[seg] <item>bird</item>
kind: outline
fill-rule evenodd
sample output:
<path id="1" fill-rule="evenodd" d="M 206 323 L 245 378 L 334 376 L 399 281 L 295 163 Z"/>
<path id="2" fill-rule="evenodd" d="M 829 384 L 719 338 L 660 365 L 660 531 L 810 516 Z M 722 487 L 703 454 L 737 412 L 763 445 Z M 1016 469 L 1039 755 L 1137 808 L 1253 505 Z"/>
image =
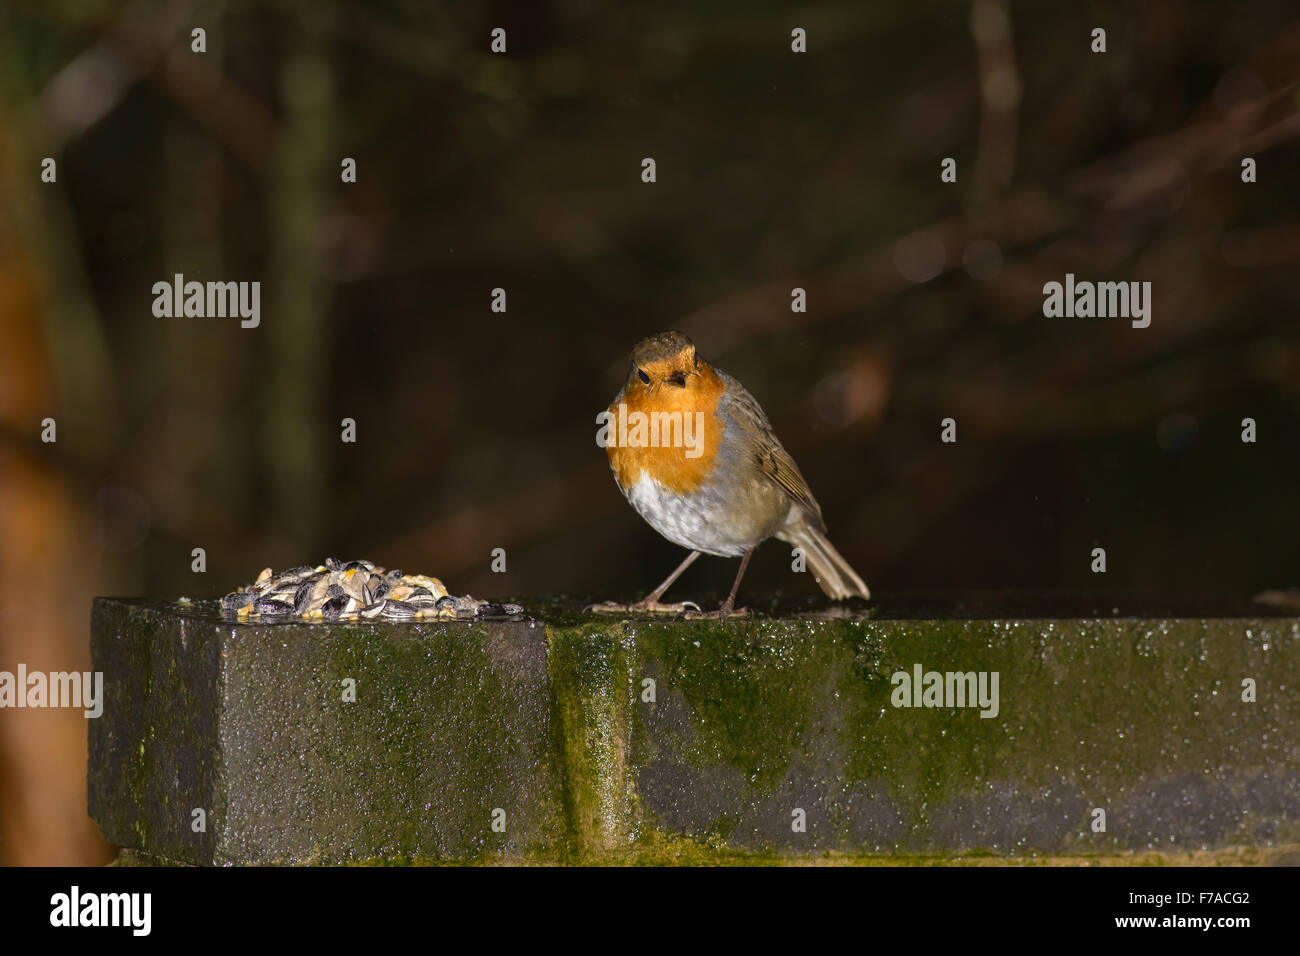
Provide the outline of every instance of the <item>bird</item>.
<path id="1" fill-rule="evenodd" d="M 589 606 L 592 611 L 675 613 L 691 617 L 724 618 L 749 613 L 735 607 L 735 597 L 756 545 L 773 537 L 801 550 L 817 583 L 831 599 L 870 598 L 869 587 L 829 541 L 821 510 L 799 468 L 776 436 L 758 401 L 738 380 L 700 358 L 690 337 L 679 331 L 665 331 L 646 337 L 633 348 L 627 380 L 607 410 L 596 418 L 605 431 L 598 433 L 620 492 L 657 533 L 691 552 L 666 580 L 642 600 L 630 605 L 606 602 Z M 730 593 L 716 612 L 703 612 L 692 602 L 662 603 L 663 594 L 702 553 L 742 559 Z"/>

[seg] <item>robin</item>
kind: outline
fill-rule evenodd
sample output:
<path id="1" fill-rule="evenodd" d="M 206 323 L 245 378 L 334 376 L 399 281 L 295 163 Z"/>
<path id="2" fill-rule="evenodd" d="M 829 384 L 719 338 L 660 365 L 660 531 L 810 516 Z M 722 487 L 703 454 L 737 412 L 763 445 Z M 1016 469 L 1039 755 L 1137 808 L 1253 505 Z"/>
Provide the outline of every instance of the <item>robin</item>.
<path id="1" fill-rule="evenodd" d="M 691 552 L 660 586 L 635 605 L 593 604 L 595 611 L 641 611 L 681 613 L 694 606 L 692 617 L 722 618 L 748 612 L 734 609 L 737 590 L 756 545 L 772 536 L 801 550 L 819 585 L 831 598 L 870 597 L 866 584 L 827 539 L 821 511 L 798 467 L 778 440 L 757 400 L 737 380 L 700 359 L 691 340 L 681 332 L 667 331 L 645 338 L 632 350 L 629 378 L 602 419 L 606 423 L 603 440 L 617 485 L 636 511 L 663 536 Z M 661 604 L 660 597 L 702 553 L 742 559 L 729 595 L 716 612 L 701 614 L 693 604 Z"/>

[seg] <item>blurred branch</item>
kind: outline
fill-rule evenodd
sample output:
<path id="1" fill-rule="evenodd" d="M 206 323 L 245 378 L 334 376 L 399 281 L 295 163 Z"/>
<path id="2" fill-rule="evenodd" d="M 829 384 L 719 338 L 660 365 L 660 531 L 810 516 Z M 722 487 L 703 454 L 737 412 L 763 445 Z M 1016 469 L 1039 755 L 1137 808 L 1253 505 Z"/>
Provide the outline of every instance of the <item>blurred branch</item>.
<path id="1" fill-rule="evenodd" d="M 63 436 L 77 435 L 76 454 L 89 460 L 104 457 L 112 447 L 117 428 L 116 395 L 107 340 L 88 284 L 74 217 L 63 190 L 67 170 L 59 164 L 56 182 L 41 182 L 42 162 L 46 157 L 63 159 L 47 138 L 29 77 L 25 75 L 15 33 L 0 29 L 0 72 L 4 76 L 0 96 L 0 194 L 4 195 L 15 233 L 24 237 L 24 259 L 30 259 L 40 302 L 38 313 L 45 330 L 44 345 L 52 361 L 55 404 L 47 413 L 59 416 Z"/>
<path id="2" fill-rule="evenodd" d="M 1021 100 L 1020 84 L 1011 37 L 1010 21 L 1005 0 L 974 0 L 971 12 L 971 32 L 974 39 L 978 58 L 981 99 L 981 120 L 974 180 L 983 192 L 999 193 L 1010 181 L 1014 171 L 1017 130 L 1017 109 Z"/>
<path id="3" fill-rule="evenodd" d="M 269 339 L 272 372 L 266 381 L 268 408 L 263 424 L 264 456 L 270 467 L 276 531 L 291 535 L 304 549 L 317 539 L 325 479 L 321 441 L 338 425 L 322 402 L 329 358 L 327 285 L 322 270 L 322 221 L 329 204 L 324 190 L 339 182 L 338 159 L 330 153 L 335 80 L 325 45 L 332 6 L 324 5 L 298 16 L 293 33 L 298 38 L 280 73 L 285 112 L 276 145 L 271 182 L 271 250 L 267 273 L 272 278 L 266 325 L 256 333 Z"/>
<path id="4" fill-rule="evenodd" d="M 264 172 L 269 164 L 271 146 L 276 140 L 275 124 L 269 110 L 231 81 L 203 55 L 195 55 L 190 50 L 188 33 L 175 36 L 176 31 L 143 16 L 127 15 L 118 21 L 107 39 L 130 68 L 150 78 L 161 90 L 187 109 L 190 115 L 255 171 Z M 189 26 L 193 18 L 186 18 L 184 25 Z"/>
<path id="5" fill-rule="evenodd" d="M 254 170 L 265 171 L 274 134 L 274 123 L 269 110 L 243 91 L 204 56 L 191 52 L 189 31 L 198 21 L 196 3 L 157 5 L 132 2 L 100 27 L 100 37 L 56 74 L 39 95 L 51 147 L 58 150 L 73 142 L 114 110 L 140 80 L 150 80 Z M 211 42 L 219 37 L 218 24 L 224 4 L 205 4 L 203 21 Z"/>

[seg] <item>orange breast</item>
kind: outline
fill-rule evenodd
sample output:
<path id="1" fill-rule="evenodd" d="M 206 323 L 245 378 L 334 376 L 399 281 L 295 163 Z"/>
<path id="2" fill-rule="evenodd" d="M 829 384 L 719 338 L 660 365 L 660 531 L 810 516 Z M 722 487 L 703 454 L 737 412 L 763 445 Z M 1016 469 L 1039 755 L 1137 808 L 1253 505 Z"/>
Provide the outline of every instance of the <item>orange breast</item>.
<path id="1" fill-rule="evenodd" d="M 644 472 L 671 491 L 684 495 L 696 490 L 708 480 L 721 442 L 723 427 L 716 414 L 719 401 L 726 387 L 714 370 L 701 362 L 698 375 L 691 376 L 685 389 L 662 383 L 654 389 L 636 383 L 625 389 L 621 398 L 626 411 L 620 412 L 618 399 L 608 410 L 615 416 L 615 430 L 607 447 L 610 462 L 621 488 L 630 488 Z M 657 424 L 660 447 L 635 446 L 631 443 L 638 437 L 632 424 L 637 421 L 643 422 L 645 439 L 651 439 Z M 622 444 L 620 414 L 627 422 L 628 445 Z M 686 437 L 692 439 L 693 448 L 686 445 Z"/>

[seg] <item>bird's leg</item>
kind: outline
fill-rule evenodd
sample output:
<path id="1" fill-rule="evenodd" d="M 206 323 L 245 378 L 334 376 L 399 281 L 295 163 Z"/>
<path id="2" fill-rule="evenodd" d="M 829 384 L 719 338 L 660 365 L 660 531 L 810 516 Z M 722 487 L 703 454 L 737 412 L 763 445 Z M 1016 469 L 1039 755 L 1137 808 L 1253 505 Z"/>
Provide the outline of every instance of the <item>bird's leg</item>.
<path id="1" fill-rule="evenodd" d="M 755 547 L 751 546 L 745 552 L 742 558 L 738 573 L 728 596 L 716 612 L 688 612 L 687 617 L 694 619 L 723 619 L 733 616 L 744 616 L 749 613 L 747 609 L 735 609 L 734 604 L 740 583 Z"/>
<path id="2" fill-rule="evenodd" d="M 699 551 L 694 551 L 686 556 L 685 561 L 677 565 L 677 570 L 672 572 L 664 582 L 632 606 L 637 607 L 648 607 L 659 604 L 659 599 L 667 589 L 672 587 L 672 582 L 682 577 L 680 573 L 695 563 L 695 558 L 699 558 Z"/>
<path id="3" fill-rule="evenodd" d="M 686 558 L 668 577 L 663 583 L 642 600 L 630 605 L 621 605 L 614 602 L 604 602 L 590 606 L 587 610 L 606 613 L 621 613 L 631 611 L 645 611 L 659 613 L 681 613 L 693 608 L 698 611 L 698 606 L 691 602 L 683 602 L 679 604 L 663 604 L 658 601 L 666 591 L 675 581 L 700 555 L 701 551 L 692 551 Z"/>

